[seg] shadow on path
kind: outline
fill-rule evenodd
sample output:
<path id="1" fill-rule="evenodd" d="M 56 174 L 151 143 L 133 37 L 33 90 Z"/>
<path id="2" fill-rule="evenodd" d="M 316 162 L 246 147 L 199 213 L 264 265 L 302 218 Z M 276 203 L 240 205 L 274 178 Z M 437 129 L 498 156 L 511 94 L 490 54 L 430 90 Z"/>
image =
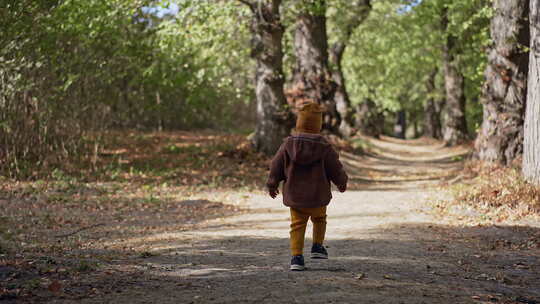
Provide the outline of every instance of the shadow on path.
<path id="1" fill-rule="evenodd" d="M 327 243 L 331 258 L 327 260 L 306 260 L 308 268 L 305 272 L 288 272 L 288 238 L 236 237 L 181 238 L 162 243 L 153 245 L 154 249 L 144 258 L 137 256 L 111 262 L 104 270 L 110 274 L 98 273 L 83 285 L 66 290 L 62 298 L 43 296 L 41 300 L 55 302 L 108 303 L 340 303 L 478 303 L 536 303 L 540 302 L 539 252 L 518 248 L 527 244 L 532 235 L 540 235 L 540 229 L 511 226 L 472 227 L 461 228 L 429 224 L 402 224 L 382 229 L 374 229 L 355 238 L 345 239 L 330 239 Z M 88 292 L 93 288 L 100 292 L 89 296 Z"/>

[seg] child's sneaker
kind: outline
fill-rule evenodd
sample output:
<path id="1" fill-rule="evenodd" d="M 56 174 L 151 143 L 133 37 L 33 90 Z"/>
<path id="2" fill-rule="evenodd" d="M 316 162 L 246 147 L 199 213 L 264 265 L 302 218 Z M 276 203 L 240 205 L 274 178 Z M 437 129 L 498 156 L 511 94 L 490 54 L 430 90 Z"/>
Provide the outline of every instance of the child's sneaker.
<path id="1" fill-rule="evenodd" d="M 290 270 L 295 271 L 301 271 L 305 270 L 305 268 L 304 257 L 301 255 L 295 255 L 297 256 L 293 256 L 291 261 Z"/>
<path id="2" fill-rule="evenodd" d="M 312 245 L 311 254 L 311 258 L 314 259 L 328 259 L 328 254 L 324 246 L 320 244 L 314 244 Z"/>

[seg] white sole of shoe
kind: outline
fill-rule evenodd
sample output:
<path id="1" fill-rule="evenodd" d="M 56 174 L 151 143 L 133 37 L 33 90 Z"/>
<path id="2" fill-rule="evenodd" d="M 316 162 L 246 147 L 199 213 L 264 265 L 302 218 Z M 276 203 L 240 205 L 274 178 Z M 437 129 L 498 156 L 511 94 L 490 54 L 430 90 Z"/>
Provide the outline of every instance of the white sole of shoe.
<path id="1" fill-rule="evenodd" d="M 328 256 L 320 253 L 311 253 L 311 258 L 314 259 L 328 259 Z"/>
<path id="2" fill-rule="evenodd" d="M 302 271 L 306 269 L 305 266 L 299 265 L 291 265 L 290 268 L 290 270 L 295 271 Z"/>

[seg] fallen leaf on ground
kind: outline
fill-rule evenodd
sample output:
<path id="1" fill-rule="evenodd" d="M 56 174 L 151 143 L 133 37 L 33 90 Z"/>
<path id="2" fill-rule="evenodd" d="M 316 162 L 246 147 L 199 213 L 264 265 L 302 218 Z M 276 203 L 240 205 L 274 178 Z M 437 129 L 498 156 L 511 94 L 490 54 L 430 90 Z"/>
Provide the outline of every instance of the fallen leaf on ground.
<path id="1" fill-rule="evenodd" d="M 48 290 L 54 293 L 58 293 L 60 292 L 62 288 L 62 284 L 59 281 L 55 280 L 48 286 Z"/>

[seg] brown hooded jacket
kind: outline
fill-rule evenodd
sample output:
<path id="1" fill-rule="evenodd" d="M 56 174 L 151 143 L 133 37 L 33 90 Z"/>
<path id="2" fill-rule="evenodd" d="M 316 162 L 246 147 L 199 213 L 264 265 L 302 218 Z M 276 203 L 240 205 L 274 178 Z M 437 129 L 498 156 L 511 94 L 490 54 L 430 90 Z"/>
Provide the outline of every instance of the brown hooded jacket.
<path id="1" fill-rule="evenodd" d="M 337 152 L 333 148 L 324 137 L 318 134 L 299 133 L 293 136 L 287 137 L 272 160 L 270 168 L 270 174 L 267 183 L 268 189 L 277 189 L 281 181 L 284 181 L 283 192 L 283 203 L 287 206 L 297 208 L 311 208 L 320 207 L 328 205 L 332 197 L 330 181 L 340 188 L 345 190 L 348 178 L 344 171 Z"/>

